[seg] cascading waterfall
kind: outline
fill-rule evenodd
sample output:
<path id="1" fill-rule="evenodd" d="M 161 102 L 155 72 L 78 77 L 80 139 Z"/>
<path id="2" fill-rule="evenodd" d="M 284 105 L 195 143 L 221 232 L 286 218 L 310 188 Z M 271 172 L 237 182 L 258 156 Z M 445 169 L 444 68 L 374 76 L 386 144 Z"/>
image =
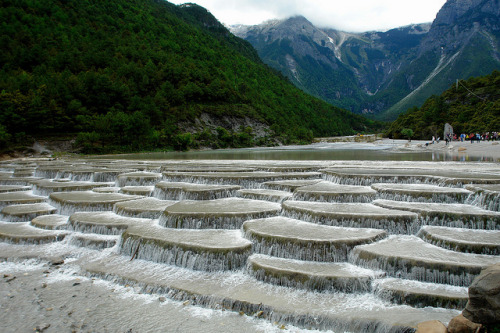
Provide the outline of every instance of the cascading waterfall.
<path id="1" fill-rule="evenodd" d="M 97 160 L 61 165 L 56 160 L 33 169 L 35 177 L 57 179 L 62 184 L 73 181 L 113 183 L 119 192 L 126 186 L 155 186 L 152 197 L 130 196 L 96 199 L 92 190 L 74 201 L 63 193 L 64 201 L 46 198 L 54 192 L 64 191 L 71 187 L 37 186 L 29 168 L 8 167 L 24 177 L 0 176 L 0 183 L 33 186 L 33 191 L 57 209 L 61 219 L 30 225 L 45 232 L 61 230 L 59 235 L 17 238 L 8 235 L 1 238 L 7 244 L 39 246 L 49 243 L 68 247 L 67 251 L 88 275 L 139 287 L 144 292 L 165 295 L 170 298 L 216 309 L 226 309 L 301 327 L 350 332 L 410 332 L 415 312 L 421 318 L 438 319 L 445 322 L 457 313 L 438 308 L 462 309 L 463 298 L 447 299 L 431 292 L 422 296 L 403 288 L 401 293 L 382 287 L 383 281 L 393 278 L 415 282 L 466 288 L 479 273 L 479 265 L 468 267 L 448 263 L 447 258 L 437 258 L 432 265 L 420 258 L 390 257 L 365 252 L 364 244 L 376 245 L 391 237 L 421 237 L 420 242 L 463 254 L 474 253 L 491 257 L 490 263 L 500 254 L 499 247 L 473 244 L 468 238 L 465 245 L 425 236 L 421 228 L 425 226 L 438 226 L 496 231 L 500 229 L 499 219 L 494 216 L 447 214 L 435 215 L 431 212 L 410 213 L 402 206 L 401 213 L 379 217 L 361 212 L 356 216 L 356 209 L 377 199 L 391 199 L 399 202 L 450 203 L 468 203 L 492 211 L 500 211 L 500 195 L 492 191 L 475 192 L 469 196 L 439 193 L 419 196 L 378 191 L 374 194 L 340 193 L 296 189 L 327 180 L 336 184 L 369 186 L 375 183 L 428 184 L 444 187 L 461 187 L 461 182 L 434 176 L 404 175 L 404 168 L 399 169 L 397 176 L 379 175 L 368 176 L 328 173 L 327 168 L 347 168 L 350 163 L 330 161 L 308 166 L 253 161 L 246 169 L 242 162 L 223 161 L 196 163 L 181 161 L 135 163 Z M 241 228 L 247 220 L 273 218 L 293 218 L 311 224 L 361 230 L 373 228 L 386 231 L 379 236 L 358 244 L 356 236 L 346 236 L 346 243 L 325 242 L 326 232 L 305 226 L 289 233 L 289 224 L 271 232 L 265 222 L 253 232 Z M 294 208 L 290 201 L 313 203 L 333 203 L 352 204 L 349 217 L 333 217 L 335 212 Z M 173 187 L 166 190 L 158 186 L 160 181 L 177 181 L 214 186 L 198 190 L 193 185 L 189 190 Z M 110 211 L 109 222 L 103 214 L 95 222 L 68 218 L 75 213 Z M 293 268 L 283 269 L 251 260 L 258 255 L 285 266 L 291 261 L 295 261 Z M 351 274 L 326 274 L 316 267 L 343 265 Z M 240 195 L 257 202 L 238 211 L 235 207 Z M 235 236 L 208 236 L 194 231 L 233 231 Z M 264 193 L 264 187 L 290 192 L 290 198 Z M 186 205 L 170 209 L 178 200 L 195 201 L 191 206 Z M 160 273 L 165 269 L 178 270 L 178 283 L 171 275 Z M 316 296 L 326 306 L 311 309 Z M 391 318 L 405 314 L 401 327 Z M 0 219 L 9 224 L 16 219 L 3 214 Z M 115 262 L 124 268 L 114 272 L 109 266 Z M 128 272 L 131 267 L 142 268 L 143 274 Z M 221 185 L 235 185 L 239 188 L 220 189 Z M 155 283 L 165 277 L 172 280 L 167 283 Z M 328 302 L 336 299 L 342 300 L 338 306 Z M 27 222 L 39 214 L 21 218 Z M 142 204 L 132 204 L 133 200 L 146 200 Z M 232 243 L 238 243 L 233 250 L 226 250 Z M 99 260 L 109 260 L 107 265 L 99 265 Z M 87 268 L 88 263 L 95 264 L 98 269 Z M 205 201 L 222 201 L 210 206 Z M 202 284 L 212 279 L 210 288 Z M 191 275 L 207 274 L 189 280 Z M 148 172 L 160 175 L 148 178 Z M 26 253 L 36 253 L 36 246 Z M 164 172 L 178 169 L 186 172 Z M 425 163 L 420 168 L 432 168 Z M 8 245 L 0 243 L 1 250 Z M 89 252 L 93 258 L 84 258 Z M 311 173 L 303 177 L 298 173 Z M 254 211 L 256 206 L 264 211 Z M 135 221 L 139 216 L 145 221 Z"/>

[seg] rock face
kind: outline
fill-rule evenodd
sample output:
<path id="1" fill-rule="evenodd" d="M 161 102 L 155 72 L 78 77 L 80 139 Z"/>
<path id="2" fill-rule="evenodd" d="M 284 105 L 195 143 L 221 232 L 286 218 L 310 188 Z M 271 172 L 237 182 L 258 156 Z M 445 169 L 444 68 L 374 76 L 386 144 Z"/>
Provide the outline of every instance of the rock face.
<path id="1" fill-rule="evenodd" d="M 451 320 L 448 326 L 447 332 L 452 333 L 474 333 L 479 331 L 482 327 L 482 325 L 478 324 L 472 322 L 466 318 L 461 314 Z"/>
<path id="2" fill-rule="evenodd" d="M 433 321 L 429 321 L 418 324 L 417 327 L 416 333 L 447 333 L 447 329 L 445 325 L 439 321 L 437 320 L 431 320 Z"/>
<path id="3" fill-rule="evenodd" d="M 463 313 L 464 317 L 476 323 L 487 324 L 500 323 L 500 264 L 497 264 L 484 269 L 481 273 L 473 282 L 469 288 L 469 300 Z"/>

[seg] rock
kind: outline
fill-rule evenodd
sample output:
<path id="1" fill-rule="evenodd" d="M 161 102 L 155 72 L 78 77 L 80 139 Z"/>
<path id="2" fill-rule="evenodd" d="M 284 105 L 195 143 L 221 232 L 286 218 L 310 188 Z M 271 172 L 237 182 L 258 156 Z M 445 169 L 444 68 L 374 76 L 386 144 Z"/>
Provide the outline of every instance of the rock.
<path id="1" fill-rule="evenodd" d="M 161 302 L 165 302 L 166 301 L 166 297 L 162 296 L 161 296 L 157 299 Z"/>
<path id="2" fill-rule="evenodd" d="M 475 333 L 479 332 L 482 327 L 482 325 L 478 324 L 472 322 L 466 318 L 461 314 L 458 316 L 453 318 L 450 322 L 448 326 L 448 333 Z"/>
<path id="3" fill-rule="evenodd" d="M 491 324 L 500 322 L 500 263 L 499 263 L 482 270 L 479 276 L 476 277 L 469 288 L 469 300 L 463 312 L 464 317 L 475 323 L 486 324 Z"/>
<path id="4" fill-rule="evenodd" d="M 431 320 L 433 321 L 429 321 L 423 322 L 418 324 L 417 327 L 416 333 L 447 333 L 447 329 L 445 325 L 441 322 L 437 320 Z"/>
<path id="5" fill-rule="evenodd" d="M 37 331 L 35 332 L 42 332 L 49 328 L 51 325 L 48 323 L 43 323 L 43 324 L 36 326 L 35 330 Z"/>
<path id="6" fill-rule="evenodd" d="M 56 258 L 52 259 L 50 263 L 54 266 L 58 266 L 64 264 L 64 259 L 60 258 Z"/>

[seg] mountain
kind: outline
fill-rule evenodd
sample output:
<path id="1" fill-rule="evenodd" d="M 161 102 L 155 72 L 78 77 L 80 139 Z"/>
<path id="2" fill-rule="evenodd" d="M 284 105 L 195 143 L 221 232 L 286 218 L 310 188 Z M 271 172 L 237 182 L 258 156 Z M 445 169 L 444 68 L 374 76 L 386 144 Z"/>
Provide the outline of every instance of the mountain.
<path id="1" fill-rule="evenodd" d="M 234 36 L 204 8 L 191 4 L 177 6 L 162 0 L 65 1 L 61 0 L 6 0 L 2 2 L 0 34 L 0 145 L 5 149 L 23 143 L 31 136 L 77 136 L 77 142 L 84 152 L 203 147 L 234 147 L 310 141 L 313 136 L 343 135 L 373 130 L 374 122 L 323 102 L 302 92 L 276 71 L 263 63 L 250 43 Z"/>
<path id="2" fill-rule="evenodd" d="M 239 26 L 231 28 L 234 33 L 250 42 L 257 50 L 264 62 L 279 70 L 301 89 L 330 103 L 358 113 L 367 114 L 380 119 L 392 120 L 412 106 L 420 106 L 431 94 L 439 94 L 457 79 L 466 79 L 473 76 L 485 75 L 500 67 L 500 55 L 498 50 L 500 41 L 500 21 L 499 0 L 448 0 L 439 12 L 432 24 L 416 24 L 383 32 L 350 33 L 316 27 L 304 17 L 294 17 L 284 20 L 267 22 L 256 26 Z"/>
<path id="3" fill-rule="evenodd" d="M 403 138 L 402 129 L 411 129 L 416 139 L 429 139 L 433 136 L 438 137 L 443 137 L 443 130 L 446 123 L 451 124 L 456 134 L 465 133 L 476 133 L 497 132 L 500 128 L 500 71 L 493 71 L 490 75 L 471 78 L 465 81 L 458 81 L 439 96 L 434 95 L 427 99 L 420 108 L 413 108 L 398 117 L 391 125 L 385 135 L 394 138 Z"/>

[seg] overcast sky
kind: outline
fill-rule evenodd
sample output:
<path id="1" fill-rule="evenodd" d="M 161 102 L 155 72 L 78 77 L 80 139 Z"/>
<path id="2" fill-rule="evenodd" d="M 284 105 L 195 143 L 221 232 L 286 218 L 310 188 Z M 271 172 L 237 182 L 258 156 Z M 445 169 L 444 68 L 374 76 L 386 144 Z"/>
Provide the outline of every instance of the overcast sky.
<path id="1" fill-rule="evenodd" d="M 189 2 L 197 3 L 207 9 L 221 22 L 228 25 L 239 24 L 254 25 L 270 19 L 279 18 L 285 18 L 296 15 L 302 15 L 319 27 L 329 27 L 350 32 L 363 32 L 373 30 L 385 30 L 414 23 L 432 22 L 440 9 L 447 0 L 193 0 L 189 1 L 183 0 L 168 0 L 173 3 L 178 4 Z"/>

